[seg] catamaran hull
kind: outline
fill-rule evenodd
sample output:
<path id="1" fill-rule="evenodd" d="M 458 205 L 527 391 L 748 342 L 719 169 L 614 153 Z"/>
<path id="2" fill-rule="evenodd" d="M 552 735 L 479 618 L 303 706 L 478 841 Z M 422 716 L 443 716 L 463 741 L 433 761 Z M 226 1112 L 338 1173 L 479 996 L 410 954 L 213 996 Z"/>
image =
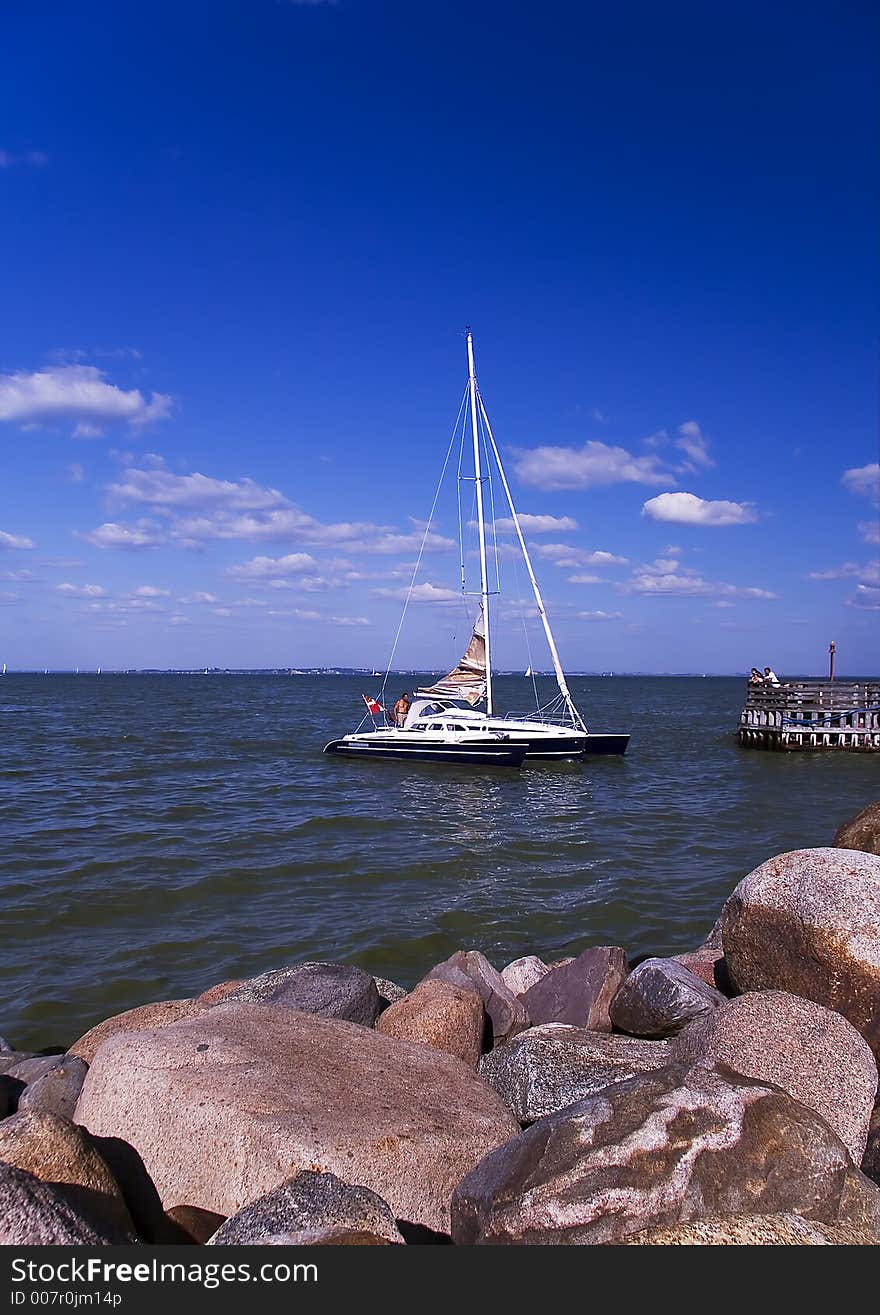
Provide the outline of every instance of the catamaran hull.
<path id="1" fill-rule="evenodd" d="M 497 766 L 517 769 L 521 767 L 526 755 L 526 746 L 510 743 L 504 743 L 469 746 L 465 744 L 446 745 L 439 743 L 428 745 L 356 741 L 342 739 L 332 741 L 325 746 L 324 753 L 354 758 L 485 766 Z"/>
<path id="2" fill-rule="evenodd" d="M 584 757 L 601 755 L 610 756 L 616 755 L 621 756 L 625 754 L 630 738 L 629 734 L 587 734 L 584 752 Z"/>
<path id="3" fill-rule="evenodd" d="M 573 735 L 569 737 L 533 737 L 521 736 L 511 733 L 511 739 L 513 743 L 524 746 L 526 762 L 576 760 L 582 758 L 585 752 L 586 739 L 585 735 Z"/>

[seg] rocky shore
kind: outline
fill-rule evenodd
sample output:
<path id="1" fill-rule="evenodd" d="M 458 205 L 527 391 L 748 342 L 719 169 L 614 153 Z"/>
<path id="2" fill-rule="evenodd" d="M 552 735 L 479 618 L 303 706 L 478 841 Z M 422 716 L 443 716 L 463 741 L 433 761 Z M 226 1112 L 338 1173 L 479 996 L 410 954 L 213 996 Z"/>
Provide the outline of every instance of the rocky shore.
<path id="1" fill-rule="evenodd" d="M 196 998 L 148 1003 L 101 1022 L 60 1054 L 24 1054 L 0 1037 L 0 1244 L 479 1244 L 830 1245 L 880 1242 L 880 1118 L 877 1099 L 880 1023 L 880 805 L 873 805 L 839 831 L 833 848 L 798 850 L 771 858 L 737 884 L 705 942 L 691 952 L 629 964 L 621 946 L 593 946 L 554 964 L 529 955 L 498 970 L 478 951 L 461 950 L 429 970 L 410 992 L 349 965 L 305 962 L 209 987 Z"/>

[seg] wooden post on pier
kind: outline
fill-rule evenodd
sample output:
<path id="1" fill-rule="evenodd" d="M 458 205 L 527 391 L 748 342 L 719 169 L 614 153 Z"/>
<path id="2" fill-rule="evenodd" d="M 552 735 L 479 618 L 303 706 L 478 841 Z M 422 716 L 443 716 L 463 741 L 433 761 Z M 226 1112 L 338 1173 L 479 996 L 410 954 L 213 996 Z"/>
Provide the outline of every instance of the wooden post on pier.
<path id="1" fill-rule="evenodd" d="M 834 662 L 836 647 L 835 642 L 832 640 L 829 647 L 829 681 L 833 683 L 834 677 Z"/>

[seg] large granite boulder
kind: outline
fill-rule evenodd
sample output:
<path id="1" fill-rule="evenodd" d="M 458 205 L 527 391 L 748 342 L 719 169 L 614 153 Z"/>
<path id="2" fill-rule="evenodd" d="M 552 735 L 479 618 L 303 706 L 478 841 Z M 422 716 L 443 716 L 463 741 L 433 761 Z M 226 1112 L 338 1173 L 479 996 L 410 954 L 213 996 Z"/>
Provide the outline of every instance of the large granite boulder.
<path id="1" fill-rule="evenodd" d="M 739 883 L 723 907 L 722 930 L 726 964 L 733 983 L 738 992 L 775 989 L 791 992 L 843 1014 L 867 1040 L 876 1056 L 880 1051 L 880 857 L 849 849 L 825 848 L 786 852 L 762 864 Z"/>
<path id="2" fill-rule="evenodd" d="M 201 1012 L 203 1006 L 193 999 L 155 1002 L 136 1007 L 113 1016 L 96 1025 L 77 1040 L 69 1049 L 70 1054 L 79 1057 L 90 1064 L 99 1046 L 106 1040 L 120 1032 L 143 1031 L 152 1031 Z"/>
<path id="3" fill-rule="evenodd" d="M 748 1245 L 874 1245 L 880 1241 L 880 1233 L 848 1224 L 828 1224 L 806 1219 L 797 1214 L 785 1214 L 733 1216 L 676 1224 L 649 1229 L 622 1240 L 625 1245 L 718 1245 L 725 1246 Z"/>
<path id="4" fill-rule="evenodd" d="M 782 991 L 751 992 L 730 1001 L 690 1025 L 671 1042 L 672 1059 L 679 1061 L 703 1060 L 724 1063 L 742 1075 L 773 1083 L 822 1116 L 844 1143 L 858 1164 L 865 1150 L 869 1122 L 878 1086 L 877 1066 L 869 1046 L 844 1017 L 815 1003 Z"/>
<path id="5" fill-rule="evenodd" d="M 423 980 L 444 980 L 463 989 L 475 991 L 479 995 L 492 1026 L 494 1044 L 499 1045 L 528 1026 L 528 1017 L 522 1003 L 504 982 L 501 975 L 482 954 L 476 951 L 458 951 L 449 958 L 433 968 Z"/>
<path id="6" fill-rule="evenodd" d="M 392 1038 L 351 1023 L 266 1005 L 226 1003 L 153 1033 L 121 1033 L 101 1047 L 87 1076 L 75 1117 L 94 1133 L 124 1139 L 139 1153 L 166 1207 L 187 1204 L 229 1216 L 303 1167 L 332 1173 L 370 1188 L 387 1201 L 397 1218 L 448 1233 L 452 1187 L 491 1149 L 519 1129 L 495 1092 L 457 1060 L 430 1047 Z"/>
<path id="7" fill-rule="evenodd" d="M 610 1004 L 627 975 L 628 967 L 625 952 L 615 945 L 589 948 L 568 963 L 548 971 L 521 998 L 532 1024 L 565 1023 L 591 1030 L 610 1032 L 612 1028 L 609 1012 Z"/>
<path id="8" fill-rule="evenodd" d="M 88 1064 L 77 1056 L 68 1054 L 63 1056 L 47 1071 L 28 1084 L 19 1098 L 18 1109 L 43 1111 L 56 1114 L 65 1118 L 71 1119 L 88 1070 Z"/>
<path id="9" fill-rule="evenodd" d="M 225 1003 L 256 1003 L 292 1009 L 372 1027 L 381 1009 L 380 997 L 373 976 L 354 966 L 317 962 L 307 962 L 270 971 L 243 982 L 225 997 Z"/>
<path id="10" fill-rule="evenodd" d="M 517 996 L 521 996 L 551 970 L 538 956 L 530 955 L 515 959 L 503 969 L 501 973 L 502 979 L 507 987 Z"/>
<path id="11" fill-rule="evenodd" d="M 667 958 L 649 958 L 637 966 L 623 984 L 611 1003 L 610 1016 L 615 1027 L 633 1035 L 648 1038 L 664 1038 L 674 1035 L 694 1020 L 711 1012 L 726 1001 L 722 994 L 676 960 Z"/>
<path id="12" fill-rule="evenodd" d="M 485 1012 L 480 998 L 473 990 L 465 990 L 439 978 L 423 982 L 403 998 L 386 1009 L 377 1020 L 377 1030 L 383 1034 L 431 1046 L 455 1056 L 471 1068 L 476 1068 L 481 1055 L 485 1018 Z"/>
<path id="13" fill-rule="evenodd" d="M 670 1062 L 669 1044 L 583 1029 L 563 1024 L 548 1024 L 529 1029 L 483 1057 L 479 1070 L 481 1075 L 498 1093 L 522 1124 L 527 1124 L 601 1091 L 611 1084 L 663 1066 Z"/>
<path id="14" fill-rule="evenodd" d="M 651 1227 L 728 1214 L 798 1213 L 823 1222 L 844 1222 L 874 1230 L 880 1225 L 880 1191 L 854 1167 L 846 1148 L 820 1117 L 771 1084 L 749 1080 L 722 1066 L 675 1064 L 618 1084 L 542 1120 L 489 1154 L 457 1187 L 452 1206 L 453 1240 L 459 1243 L 610 1243 Z"/>
<path id="15" fill-rule="evenodd" d="M 861 1164 L 862 1170 L 872 1181 L 880 1186 L 880 1105 L 876 1105 L 871 1115 L 866 1145 Z"/>
<path id="16" fill-rule="evenodd" d="M 18 1113 L 0 1123 L 0 1162 L 14 1166 L 55 1187 L 71 1206 L 120 1242 L 127 1240 L 134 1231 L 134 1226 L 114 1176 L 84 1130 L 67 1119 L 49 1112 L 27 1110 Z"/>
<path id="17" fill-rule="evenodd" d="M 29 1246 L 59 1245 L 66 1246 L 91 1246 L 113 1244 L 123 1240 L 114 1232 L 107 1232 L 72 1205 L 60 1188 L 41 1181 L 33 1175 L 10 1164 L 0 1162 L 0 1199 L 3 1207 L 0 1211 L 0 1245 Z"/>
<path id="18" fill-rule="evenodd" d="M 834 847 L 857 850 L 880 856 L 880 800 L 866 806 L 862 811 L 840 826 L 834 837 Z"/>
<path id="19" fill-rule="evenodd" d="M 404 1240 L 396 1225 L 394 1216 L 385 1201 L 367 1188 L 348 1184 L 332 1174 L 302 1171 L 286 1182 L 244 1207 L 224 1223 L 209 1241 L 208 1245 L 312 1245 L 324 1242 L 336 1244 L 340 1242 L 370 1244 L 402 1244 Z"/>

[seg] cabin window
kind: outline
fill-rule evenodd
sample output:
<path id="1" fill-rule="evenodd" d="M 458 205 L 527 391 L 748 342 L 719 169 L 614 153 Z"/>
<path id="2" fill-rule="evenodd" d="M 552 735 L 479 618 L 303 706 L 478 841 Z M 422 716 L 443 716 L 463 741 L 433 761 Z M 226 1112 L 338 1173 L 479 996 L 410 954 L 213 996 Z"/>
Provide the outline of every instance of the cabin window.
<path id="1" fill-rule="evenodd" d="M 442 731 L 444 726 L 440 723 L 435 723 L 430 726 L 431 731 Z"/>

